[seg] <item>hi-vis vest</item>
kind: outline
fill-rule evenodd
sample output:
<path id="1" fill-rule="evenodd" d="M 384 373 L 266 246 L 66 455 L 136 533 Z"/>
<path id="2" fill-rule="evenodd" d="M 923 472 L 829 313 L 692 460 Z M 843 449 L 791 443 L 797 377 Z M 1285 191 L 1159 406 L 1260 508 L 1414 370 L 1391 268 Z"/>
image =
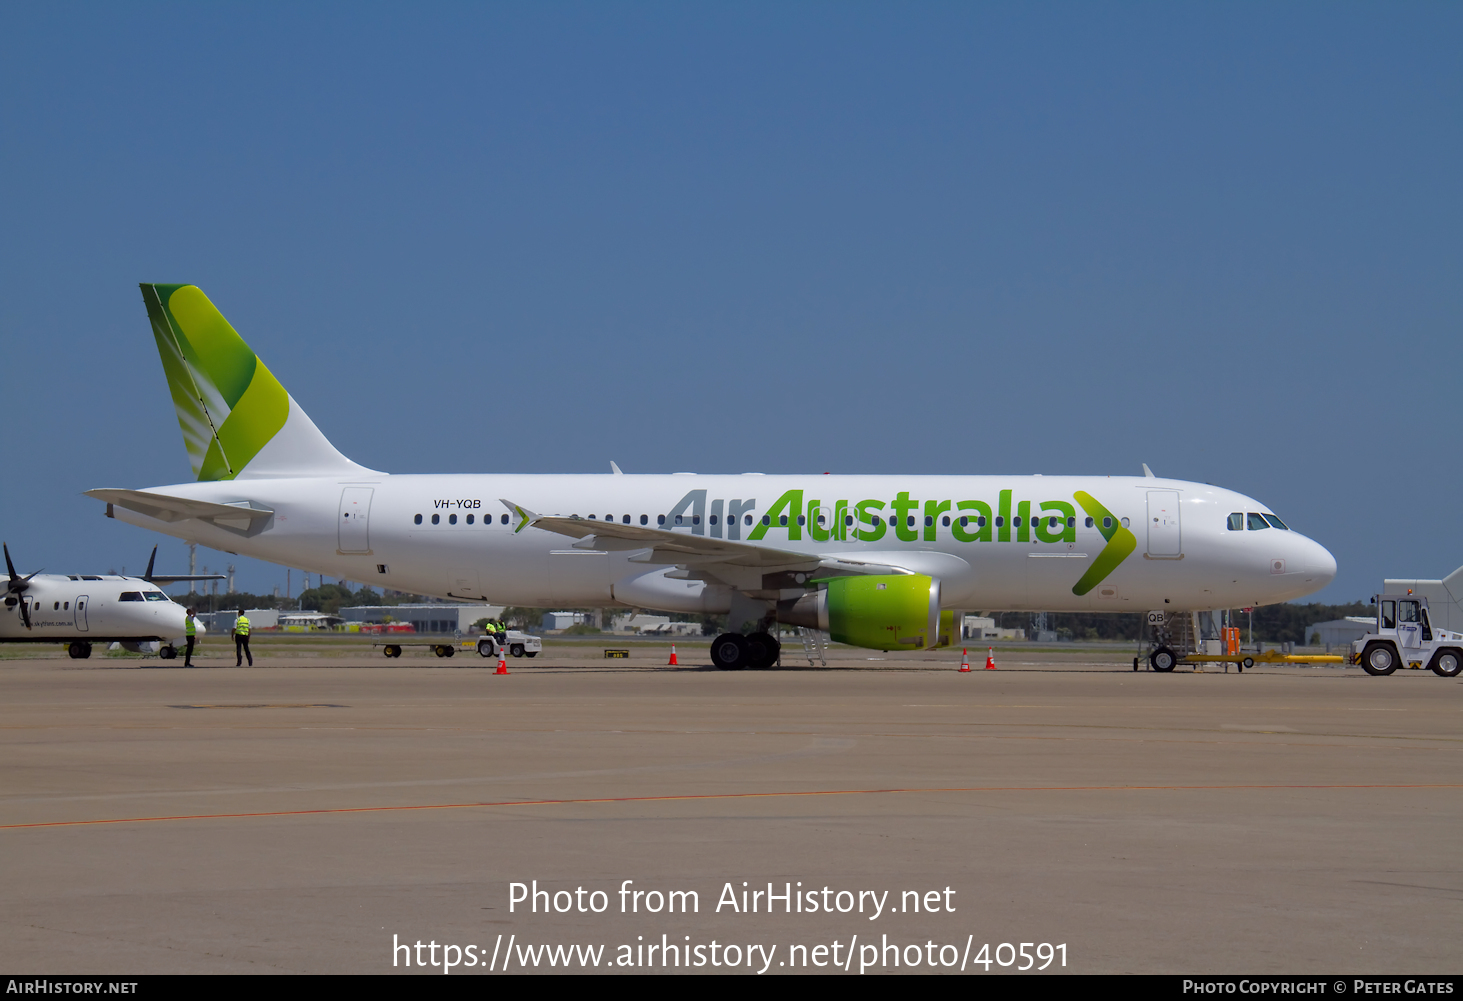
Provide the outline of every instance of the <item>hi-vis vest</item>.
<path id="1" fill-rule="evenodd" d="M 251 621 L 244 615 L 239 615 L 236 620 L 234 630 L 237 636 L 248 636 L 250 632 Z"/>
<path id="2" fill-rule="evenodd" d="M 189 616 L 186 618 L 185 629 L 185 635 L 188 637 L 196 637 L 196 620 L 194 616 Z"/>

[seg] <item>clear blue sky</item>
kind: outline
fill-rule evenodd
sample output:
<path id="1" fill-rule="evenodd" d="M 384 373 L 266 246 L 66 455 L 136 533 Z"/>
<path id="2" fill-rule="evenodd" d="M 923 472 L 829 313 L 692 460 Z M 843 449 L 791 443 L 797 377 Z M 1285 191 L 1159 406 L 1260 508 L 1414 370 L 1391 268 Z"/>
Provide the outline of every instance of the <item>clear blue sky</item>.
<path id="1" fill-rule="evenodd" d="M 1341 572 L 1319 599 L 1343 601 L 1372 592 L 1386 575 L 1442 576 L 1463 562 L 1459 360 L 1463 360 L 1463 4 L 139 4 L 9 3 L 0 9 L 0 381 L 5 417 L 0 533 L 29 570 L 141 569 L 156 536 L 106 519 L 82 489 L 182 482 L 190 471 L 136 285 L 140 281 L 198 283 L 346 455 L 385 471 L 604 471 L 611 457 L 628 471 L 1137 473 L 1145 460 L 1159 473 L 1251 492 L 1336 554 Z M 241 589 L 283 585 L 284 569 L 239 558 Z M 160 566 L 182 568 L 186 546 L 163 537 Z"/>

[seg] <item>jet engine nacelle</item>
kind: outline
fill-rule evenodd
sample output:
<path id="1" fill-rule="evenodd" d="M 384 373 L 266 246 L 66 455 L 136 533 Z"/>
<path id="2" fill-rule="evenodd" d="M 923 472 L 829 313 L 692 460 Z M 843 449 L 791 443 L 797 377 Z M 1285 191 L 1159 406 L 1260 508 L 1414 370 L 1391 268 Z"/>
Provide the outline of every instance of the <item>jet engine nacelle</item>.
<path id="1" fill-rule="evenodd" d="M 927 649 L 950 644 L 954 626 L 954 612 L 940 610 L 941 581 L 925 574 L 842 576 L 820 581 L 818 590 L 793 600 L 779 603 L 777 615 L 781 622 L 823 630 L 836 642 L 878 650 Z"/>

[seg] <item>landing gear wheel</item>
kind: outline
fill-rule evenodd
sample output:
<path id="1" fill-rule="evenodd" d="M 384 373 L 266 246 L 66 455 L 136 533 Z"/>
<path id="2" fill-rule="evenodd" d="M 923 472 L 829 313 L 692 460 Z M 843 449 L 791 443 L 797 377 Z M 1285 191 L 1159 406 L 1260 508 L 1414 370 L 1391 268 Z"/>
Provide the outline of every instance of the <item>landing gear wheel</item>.
<path id="1" fill-rule="evenodd" d="M 171 660 L 177 657 L 177 648 L 170 644 L 165 644 L 159 648 L 159 657 L 163 660 Z"/>
<path id="2" fill-rule="evenodd" d="M 75 659 L 86 659 L 90 657 L 91 653 L 91 644 L 77 641 L 69 644 L 68 651 L 70 658 Z"/>
<path id="3" fill-rule="evenodd" d="M 749 662 L 748 666 L 754 669 L 768 669 L 776 663 L 780 652 L 780 643 L 767 632 L 758 632 L 749 635 L 746 639 L 749 650 Z"/>
<path id="4" fill-rule="evenodd" d="M 1436 674 L 1442 677 L 1456 677 L 1463 669 L 1463 653 L 1456 649 L 1446 648 L 1436 653 L 1430 665 L 1430 669 Z"/>
<path id="5" fill-rule="evenodd" d="M 523 644 L 512 644 L 509 649 L 509 653 L 516 658 L 522 658 L 525 654 L 525 649 Z"/>
<path id="6" fill-rule="evenodd" d="M 750 657 L 748 640 L 740 634 L 728 633 L 717 637 L 711 646 L 711 656 L 715 667 L 724 670 L 739 670 L 747 667 Z"/>
<path id="7" fill-rule="evenodd" d="M 1361 665 L 1368 674 L 1375 676 L 1384 676 L 1391 675 L 1398 667 L 1398 658 L 1394 648 L 1388 643 L 1372 643 L 1367 646 L 1362 654 Z"/>
<path id="8" fill-rule="evenodd" d="M 1175 668 L 1177 659 L 1173 651 L 1166 647 L 1158 647 L 1150 656 L 1150 665 L 1154 671 L 1165 673 L 1172 672 Z"/>

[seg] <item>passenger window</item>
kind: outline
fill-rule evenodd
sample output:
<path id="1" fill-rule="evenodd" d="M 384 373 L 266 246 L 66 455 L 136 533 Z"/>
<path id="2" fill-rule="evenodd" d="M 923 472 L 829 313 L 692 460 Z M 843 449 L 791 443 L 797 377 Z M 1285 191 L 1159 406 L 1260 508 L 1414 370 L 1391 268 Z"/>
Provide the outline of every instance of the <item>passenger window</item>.
<path id="1" fill-rule="evenodd" d="M 709 523 L 714 526 L 718 524 L 718 515 L 711 515 L 709 519 Z"/>
<path id="2" fill-rule="evenodd" d="M 665 523 L 666 519 L 665 515 L 657 515 L 657 524 L 663 526 Z"/>
<path id="3" fill-rule="evenodd" d="M 643 513 L 640 517 L 640 523 L 643 527 L 648 524 L 648 516 Z"/>
<path id="4" fill-rule="evenodd" d="M 845 515 L 845 526 L 852 526 L 854 522 L 854 519 L 852 515 Z"/>
<path id="5" fill-rule="evenodd" d="M 1066 520 L 1067 527 L 1075 527 L 1075 517 L 1068 517 Z"/>
<path id="6" fill-rule="evenodd" d="M 416 514 L 414 518 L 414 524 L 418 525 L 422 524 L 423 520 L 423 516 L 420 514 Z"/>
<path id="7" fill-rule="evenodd" d="M 431 520 L 432 525 L 438 525 L 440 522 L 440 514 L 433 513 Z"/>
<path id="8" fill-rule="evenodd" d="M 762 524 L 765 526 L 770 526 L 770 516 L 764 515 L 762 518 Z"/>
<path id="9" fill-rule="evenodd" d="M 588 517 L 589 520 L 597 520 L 597 516 L 596 515 L 591 513 Z"/>
<path id="10" fill-rule="evenodd" d="M 987 519 L 983 516 L 977 516 L 976 521 L 978 527 L 985 527 L 987 523 Z"/>
<path id="11" fill-rule="evenodd" d="M 1113 519 L 1110 517 L 1103 517 L 1103 527 L 1109 529 L 1113 528 Z"/>
<path id="12" fill-rule="evenodd" d="M 942 517 L 942 525 L 945 527 L 949 527 L 951 523 L 951 518 L 947 515 Z"/>
<path id="13" fill-rule="evenodd" d="M 929 527 L 933 526 L 933 517 L 926 515 L 925 518 L 925 526 Z"/>
<path id="14" fill-rule="evenodd" d="M 1381 628 L 1395 628 L 1396 624 L 1396 613 L 1394 601 L 1383 601 L 1380 606 L 1381 612 Z"/>
<path id="15" fill-rule="evenodd" d="M 56 600 L 53 604 L 53 610 L 60 610 L 60 602 Z"/>
<path id="16" fill-rule="evenodd" d="M 1005 526 L 1005 520 L 1003 516 L 996 516 L 995 521 L 995 526 L 999 528 Z"/>
<path id="17" fill-rule="evenodd" d="M 470 525 L 474 524 L 475 518 L 473 514 L 468 514 L 465 519 L 467 524 Z"/>
<path id="18" fill-rule="evenodd" d="M 915 518 L 912 514 L 907 517 L 907 527 L 913 527 L 915 524 Z"/>
<path id="19" fill-rule="evenodd" d="M 631 523 L 631 516 L 627 514 L 622 516 L 622 523 L 627 525 Z"/>
<path id="20" fill-rule="evenodd" d="M 63 610 L 69 610 L 69 601 L 65 602 L 63 602 Z"/>
<path id="21" fill-rule="evenodd" d="M 1093 517 L 1087 517 L 1085 520 L 1085 528 L 1093 528 L 1095 523 Z"/>
<path id="22" fill-rule="evenodd" d="M 881 525 L 882 523 L 881 517 L 877 515 L 872 516 L 871 524 L 876 527 Z"/>
<path id="23" fill-rule="evenodd" d="M 692 525 L 700 525 L 701 519 L 699 515 L 692 515 Z"/>
<path id="24" fill-rule="evenodd" d="M 675 515 L 675 525 L 682 525 L 683 516 L 679 515 Z"/>
<path id="25" fill-rule="evenodd" d="M 501 524 L 505 525 L 509 525 L 509 515 L 505 513 L 501 515 Z"/>
<path id="26" fill-rule="evenodd" d="M 751 526 L 753 523 L 753 516 L 749 514 L 744 516 L 744 524 L 747 526 Z"/>
<path id="27" fill-rule="evenodd" d="M 455 525 L 457 522 L 457 515 L 454 513 L 449 515 L 449 524 Z"/>
<path id="28" fill-rule="evenodd" d="M 1021 527 L 1022 523 L 1022 520 L 1020 516 L 1017 516 L 1012 518 L 1012 523 L 1014 527 Z"/>
<path id="29" fill-rule="evenodd" d="M 786 526 L 788 523 L 788 515 L 780 515 L 779 522 L 780 526 Z"/>
<path id="30" fill-rule="evenodd" d="M 1255 513 L 1247 513 L 1247 525 L 1249 530 L 1260 530 L 1270 528 L 1264 519 L 1262 515 Z"/>
<path id="31" fill-rule="evenodd" d="M 1277 517 L 1271 514 L 1265 514 L 1261 516 L 1273 527 L 1282 530 L 1288 530 L 1288 527 Z"/>
<path id="32" fill-rule="evenodd" d="M 806 524 L 805 517 L 804 515 L 798 515 L 798 525 L 802 526 Z"/>
<path id="33" fill-rule="evenodd" d="M 615 522 L 615 518 L 612 514 L 604 516 L 604 520 L 608 522 Z"/>
<path id="34" fill-rule="evenodd" d="M 1244 514 L 1239 512 L 1228 514 L 1227 527 L 1229 531 L 1240 531 L 1244 530 Z"/>

